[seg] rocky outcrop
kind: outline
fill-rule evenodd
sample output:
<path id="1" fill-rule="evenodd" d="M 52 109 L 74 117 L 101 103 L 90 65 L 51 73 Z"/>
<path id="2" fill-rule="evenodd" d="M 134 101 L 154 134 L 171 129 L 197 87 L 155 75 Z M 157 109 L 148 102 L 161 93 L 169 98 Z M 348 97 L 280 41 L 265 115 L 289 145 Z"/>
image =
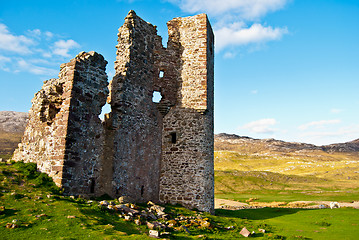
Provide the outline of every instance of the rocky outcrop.
<path id="1" fill-rule="evenodd" d="M 0 131 L 2 131 L 14 133 L 23 133 L 28 119 L 28 113 L 19 112 L 11 111 L 0 111 Z"/>

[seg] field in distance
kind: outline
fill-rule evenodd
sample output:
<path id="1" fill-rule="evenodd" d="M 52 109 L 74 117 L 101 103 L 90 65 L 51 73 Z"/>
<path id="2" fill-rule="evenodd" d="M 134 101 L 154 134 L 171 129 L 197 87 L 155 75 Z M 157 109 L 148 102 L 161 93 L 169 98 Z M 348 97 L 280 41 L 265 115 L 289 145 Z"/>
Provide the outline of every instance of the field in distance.
<path id="1" fill-rule="evenodd" d="M 354 201 L 359 199 L 359 140 L 346 143 L 322 146 L 300 143 L 292 143 L 271 139 L 255 139 L 226 134 L 217 134 L 215 138 L 215 190 L 216 198 L 232 199 L 242 201 L 251 198 L 256 198 L 260 201 L 297 201 L 301 200 Z"/>

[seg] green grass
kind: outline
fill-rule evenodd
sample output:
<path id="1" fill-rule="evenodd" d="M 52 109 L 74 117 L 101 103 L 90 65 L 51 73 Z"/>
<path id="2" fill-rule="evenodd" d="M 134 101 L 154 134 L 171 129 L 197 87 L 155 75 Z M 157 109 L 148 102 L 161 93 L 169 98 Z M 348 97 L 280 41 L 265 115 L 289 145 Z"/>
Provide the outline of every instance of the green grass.
<path id="1" fill-rule="evenodd" d="M 347 183 L 341 183 L 333 180 L 329 180 L 311 176 L 303 177 L 305 176 L 289 175 L 269 172 L 255 171 L 215 171 L 215 193 L 217 198 L 231 199 L 243 202 L 247 199 L 252 198 L 258 198 L 258 201 L 268 202 L 277 201 L 353 201 L 359 199 L 359 185 L 354 184 L 348 186 Z"/>
<path id="2" fill-rule="evenodd" d="M 322 151 L 302 152 L 289 152 L 281 153 L 268 151 L 263 145 L 257 146 L 245 147 L 234 144 L 230 145 L 222 143 L 221 148 L 230 150 L 220 150 L 215 152 L 215 193 L 217 198 L 223 198 L 241 201 L 253 197 L 259 198 L 259 201 L 296 201 L 305 200 L 310 201 L 314 200 L 343 201 L 348 201 L 359 200 L 359 158 L 357 153 L 336 153 L 330 154 Z"/>
<path id="3" fill-rule="evenodd" d="M 96 200 L 92 203 L 80 198 L 76 199 L 62 196 L 61 192 L 47 176 L 34 170 L 35 164 L 16 163 L 11 165 L 2 163 L 0 167 L 0 206 L 4 206 L 6 210 L 0 217 L 0 233 L 1 239 L 24 239 L 28 240 L 35 239 L 153 239 L 148 237 L 148 229 L 145 225 L 138 226 L 131 222 L 126 222 L 114 212 L 100 208 Z M 261 209 L 251 209 L 234 211 L 224 210 L 216 210 L 216 215 L 203 214 L 177 206 L 167 205 L 165 211 L 172 216 L 196 216 L 200 214 L 211 222 L 211 227 L 207 229 L 201 229 L 189 226 L 190 234 L 184 231 L 172 231 L 169 239 L 233 239 L 244 238 L 238 233 L 244 227 L 257 233 L 252 237 L 262 239 L 356 239 L 359 234 L 359 229 L 356 225 L 359 221 L 359 210 L 353 209 L 331 209 L 314 210 L 265 208 Z M 5 228 L 6 224 L 16 221 L 20 228 L 11 229 Z M 265 229 L 266 233 L 257 232 L 259 228 Z M 185 225 L 189 222 L 180 222 L 179 225 Z M 68 218 L 68 216 L 75 216 L 75 218 Z"/>
<path id="4" fill-rule="evenodd" d="M 264 227 L 270 230 L 272 237 L 276 236 L 278 240 L 280 235 L 285 239 L 313 239 L 317 240 L 354 239 L 358 239 L 359 233 L 358 220 L 359 222 L 359 210 L 346 208 L 336 209 L 320 209 L 315 210 L 303 209 L 273 208 L 265 208 L 261 209 L 251 209 L 235 211 L 227 210 L 217 210 L 217 214 L 224 217 L 231 216 L 234 218 L 248 219 L 247 229 L 251 231 L 257 231 L 257 226 L 261 225 L 270 227 Z M 270 234 L 263 237 L 268 239 L 270 239 Z"/>

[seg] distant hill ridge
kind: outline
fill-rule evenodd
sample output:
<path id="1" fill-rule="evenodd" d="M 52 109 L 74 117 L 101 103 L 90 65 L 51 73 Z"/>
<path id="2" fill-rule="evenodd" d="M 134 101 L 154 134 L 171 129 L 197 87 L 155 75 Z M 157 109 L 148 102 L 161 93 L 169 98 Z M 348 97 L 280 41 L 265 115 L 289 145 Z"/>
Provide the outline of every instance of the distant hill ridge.
<path id="1" fill-rule="evenodd" d="M 24 132 L 26 125 L 28 117 L 28 113 L 11 111 L 0 111 L 0 130 L 7 132 L 16 132 L 20 133 Z"/>
<path id="2" fill-rule="evenodd" d="M 318 146 L 311 144 L 295 142 L 287 142 L 270 138 L 271 139 L 257 139 L 246 136 L 239 136 L 235 134 L 219 133 L 221 134 L 215 134 L 215 142 L 216 150 L 228 149 L 232 145 L 240 146 L 247 151 L 257 152 L 269 150 L 270 151 L 284 152 L 303 151 L 323 151 L 331 153 L 332 152 L 359 152 L 359 139 L 344 143 L 340 143 Z M 11 154 L 16 147 L 25 129 L 28 118 L 28 113 L 11 111 L 0 111 L 0 153 Z M 6 152 L 5 149 L 5 144 L 6 146 Z"/>
<path id="3" fill-rule="evenodd" d="M 359 152 L 359 139 L 344 143 L 339 143 L 327 145 L 319 146 L 312 144 L 303 143 L 295 142 L 287 142 L 270 138 L 271 139 L 257 139 L 246 136 L 240 136 L 233 134 L 221 133 L 219 134 L 215 134 L 215 142 L 226 142 L 230 144 L 239 144 L 241 143 L 246 146 L 252 145 L 252 146 L 256 145 L 260 149 L 268 148 L 266 149 L 273 150 L 283 152 L 296 151 L 315 150 L 319 150 L 327 152 Z"/>

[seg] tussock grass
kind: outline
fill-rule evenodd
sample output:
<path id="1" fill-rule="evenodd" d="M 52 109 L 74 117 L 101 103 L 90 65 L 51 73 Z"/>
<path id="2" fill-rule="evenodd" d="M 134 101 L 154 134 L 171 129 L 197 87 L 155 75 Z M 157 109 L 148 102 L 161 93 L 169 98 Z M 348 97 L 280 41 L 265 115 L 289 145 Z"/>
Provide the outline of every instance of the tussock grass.
<path id="1" fill-rule="evenodd" d="M 358 153 L 327 153 L 319 150 L 294 152 L 296 151 L 280 152 L 270 151 L 265 145 L 254 145 L 249 148 L 235 144 L 220 143 L 215 154 L 215 193 L 217 198 L 222 198 L 233 199 L 243 201 L 251 197 L 258 197 L 262 201 L 294 201 L 307 200 L 350 201 L 359 199 L 359 157 Z M 222 149 L 231 149 L 230 151 Z"/>

